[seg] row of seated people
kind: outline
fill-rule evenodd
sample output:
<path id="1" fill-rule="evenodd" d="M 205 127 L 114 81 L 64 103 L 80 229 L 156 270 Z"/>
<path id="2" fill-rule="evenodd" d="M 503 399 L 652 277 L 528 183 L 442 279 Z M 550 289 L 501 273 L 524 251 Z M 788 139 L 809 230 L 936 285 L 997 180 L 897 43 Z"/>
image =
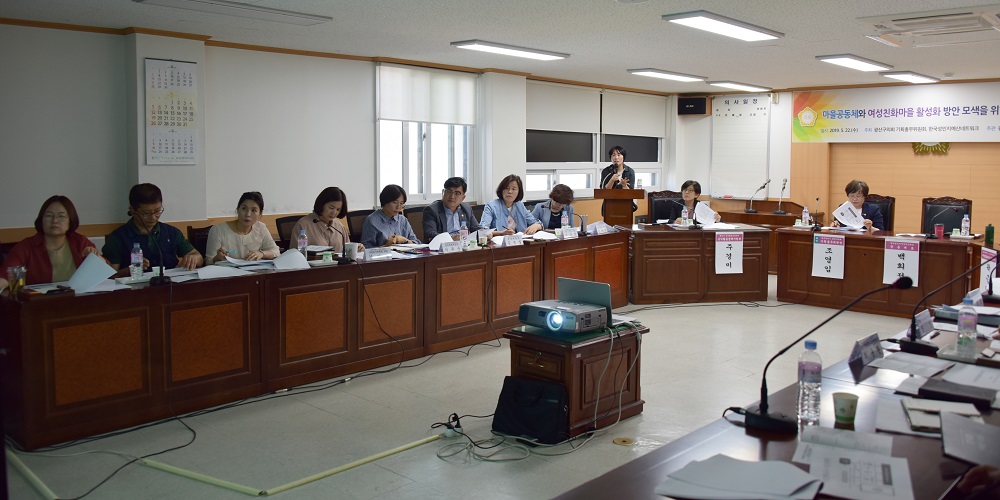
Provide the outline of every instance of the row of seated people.
<path id="1" fill-rule="evenodd" d="M 264 208 L 263 196 L 258 192 L 244 192 L 237 203 L 235 219 L 216 224 L 209 230 L 204 255 L 175 227 L 159 221 L 164 212 L 161 190 L 151 183 L 133 185 L 129 193 L 129 220 L 107 235 L 100 253 L 91 240 L 76 231 L 81 223 L 75 206 L 69 198 L 60 195 L 52 196 L 43 203 L 34 222 L 36 233 L 13 246 L 0 266 L 0 290 L 7 286 L 7 269 L 14 266 L 26 266 L 25 284 L 67 281 L 91 252 L 101 257 L 122 276 L 128 275 L 134 244 L 142 248 L 144 269 L 161 266 L 168 268 L 180 267 L 190 269 L 225 261 L 228 256 L 249 260 L 273 259 L 282 252 L 261 219 Z M 423 208 L 423 232 L 427 241 L 445 231 L 456 239 L 463 224 L 471 231 L 492 229 L 494 235 L 522 232 L 531 234 L 545 227 L 558 227 L 564 212 L 572 220 L 573 191 L 565 185 L 556 185 L 547 201 L 536 205 L 533 212 L 528 212 L 523 203 L 523 185 L 520 177 L 511 174 L 497 188 L 498 199 L 485 205 L 481 223 L 464 200 L 467 186 L 464 179 L 456 176 L 445 181 L 441 199 Z M 327 187 L 316 197 L 312 213 L 300 217 L 292 229 L 293 236 L 305 231 L 310 244 L 333 247 L 334 251 L 341 252 L 350 235 L 343 221 L 347 211 L 347 195 L 338 187 Z M 420 242 L 403 213 L 407 194 L 399 185 L 387 185 L 379 195 L 381 208 L 366 217 L 361 234 L 361 248 Z"/>

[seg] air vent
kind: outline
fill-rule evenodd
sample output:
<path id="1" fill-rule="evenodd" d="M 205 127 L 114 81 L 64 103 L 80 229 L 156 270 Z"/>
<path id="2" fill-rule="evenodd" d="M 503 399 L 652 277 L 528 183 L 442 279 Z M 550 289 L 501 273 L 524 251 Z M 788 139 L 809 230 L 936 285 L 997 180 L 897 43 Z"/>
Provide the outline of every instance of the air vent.
<path id="1" fill-rule="evenodd" d="M 859 18 L 858 21 L 868 25 L 874 30 L 868 38 L 891 45 L 918 47 L 950 45 L 1000 40 L 1000 4 L 985 6 L 915 13 Z"/>

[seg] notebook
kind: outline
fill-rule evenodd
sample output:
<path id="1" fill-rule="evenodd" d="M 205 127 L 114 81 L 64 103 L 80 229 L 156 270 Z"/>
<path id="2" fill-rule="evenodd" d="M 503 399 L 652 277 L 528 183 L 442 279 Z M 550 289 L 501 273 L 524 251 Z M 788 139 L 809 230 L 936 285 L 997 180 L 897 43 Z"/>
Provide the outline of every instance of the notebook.
<path id="1" fill-rule="evenodd" d="M 557 281 L 557 296 L 559 300 L 601 306 L 605 307 L 610 326 L 618 326 L 627 322 L 636 322 L 636 318 L 620 315 L 612 315 L 610 284 L 559 277 Z"/>

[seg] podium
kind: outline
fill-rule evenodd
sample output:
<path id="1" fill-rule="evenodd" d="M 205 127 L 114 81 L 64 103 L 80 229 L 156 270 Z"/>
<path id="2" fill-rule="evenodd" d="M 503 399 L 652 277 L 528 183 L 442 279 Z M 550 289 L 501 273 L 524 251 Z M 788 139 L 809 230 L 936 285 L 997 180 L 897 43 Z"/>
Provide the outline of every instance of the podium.
<path id="1" fill-rule="evenodd" d="M 643 199 L 646 192 L 642 189 L 595 189 L 594 194 L 595 198 L 604 200 L 604 221 L 610 225 L 620 225 L 624 227 L 631 228 L 633 223 L 633 215 L 632 204 L 633 200 Z"/>

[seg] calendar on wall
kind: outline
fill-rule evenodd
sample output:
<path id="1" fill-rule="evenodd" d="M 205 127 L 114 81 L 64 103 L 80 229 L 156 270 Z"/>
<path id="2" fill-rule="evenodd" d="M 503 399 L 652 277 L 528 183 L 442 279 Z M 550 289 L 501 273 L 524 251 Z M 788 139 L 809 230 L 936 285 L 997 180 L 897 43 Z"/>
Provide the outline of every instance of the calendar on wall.
<path id="1" fill-rule="evenodd" d="M 197 96 L 196 63 L 154 59 L 146 58 L 145 63 L 145 91 L 146 165 L 191 165 L 197 163 L 198 153 L 197 139 L 199 126 L 199 115 L 196 109 Z"/>

